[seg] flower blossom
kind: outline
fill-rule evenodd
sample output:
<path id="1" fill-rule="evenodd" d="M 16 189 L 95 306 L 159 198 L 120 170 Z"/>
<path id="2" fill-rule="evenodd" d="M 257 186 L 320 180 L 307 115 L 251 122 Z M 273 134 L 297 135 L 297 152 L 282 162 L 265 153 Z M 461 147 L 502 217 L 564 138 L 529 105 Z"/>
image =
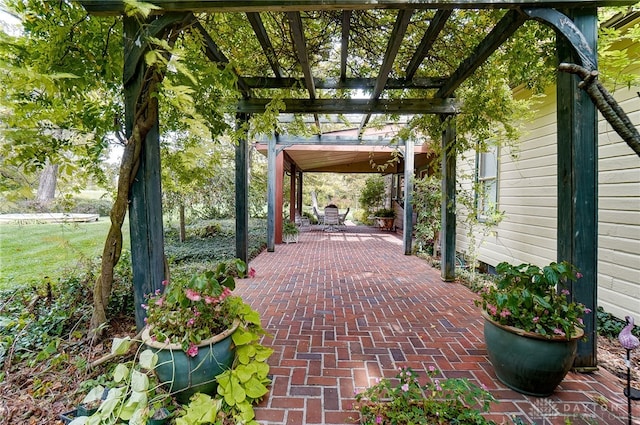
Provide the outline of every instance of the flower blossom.
<path id="1" fill-rule="evenodd" d="M 497 307 L 490 304 L 487 304 L 487 309 L 492 316 L 495 316 L 497 313 Z"/>
<path id="2" fill-rule="evenodd" d="M 583 277 L 583 274 L 579 272 L 576 273 L 576 278 L 578 278 L 578 279 Z"/>
<path id="3" fill-rule="evenodd" d="M 160 307 L 162 307 L 162 306 L 165 300 L 164 297 L 162 297 L 158 298 L 155 302 L 155 306 L 156 305 Z"/>
<path id="4" fill-rule="evenodd" d="M 537 324 L 540 319 L 538 316 L 537 316 L 533 318 L 532 321 L 535 325 L 536 322 Z"/>
<path id="5" fill-rule="evenodd" d="M 401 388 L 404 392 L 407 392 L 409 389 L 409 385 L 406 383 L 402 385 Z"/>
<path id="6" fill-rule="evenodd" d="M 500 313 L 500 316 L 504 318 L 505 318 L 511 315 L 511 313 L 508 309 L 504 308 L 503 309 Z"/>
<path id="7" fill-rule="evenodd" d="M 559 328 L 555 328 L 553 332 L 558 335 L 563 336 L 565 336 L 566 335 L 564 331 L 563 331 Z"/>
<path id="8" fill-rule="evenodd" d="M 198 353 L 198 347 L 192 343 L 186 352 L 187 355 L 191 357 L 195 357 Z"/>
<path id="9" fill-rule="evenodd" d="M 251 278 L 255 277 L 256 273 L 255 269 L 252 267 L 251 266 L 248 272 L 248 276 Z"/>
<path id="10" fill-rule="evenodd" d="M 200 294 L 192 289 L 185 289 L 186 297 L 192 301 L 199 301 L 201 298 Z"/>
<path id="11" fill-rule="evenodd" d="M 379 414 L 377 417 L 376 415 L 376 424 L 381 424 L 382 422 L 382 418 Z"/>
<path id="12" fill-rule="evenodd" d="M 187 322 L 187 326 L 190 327 L 194 325 L 195 323 L 195 319 L 193 318 L 189 318 Z"/>
<path id="13" fill-rule="evenodd" d="M 561 292 L 562 295 L 566 295 L 566 296 L 570 295 L 570 291 L 566 289 L 562 289 Z"/>

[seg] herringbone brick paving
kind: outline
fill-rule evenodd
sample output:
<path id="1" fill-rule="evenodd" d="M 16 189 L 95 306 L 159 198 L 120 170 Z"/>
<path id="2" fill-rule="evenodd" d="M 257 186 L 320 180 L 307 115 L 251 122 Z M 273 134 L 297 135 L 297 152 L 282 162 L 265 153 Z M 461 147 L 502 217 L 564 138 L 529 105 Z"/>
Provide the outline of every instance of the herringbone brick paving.
<path id="1" fill-rule="evenodd" d="M 588 374 L 570 373 L 553 395 L 547 398 L 527 397 L 511 390 L 498 381 L 486 356 L 480 311 L 473 303 L 476 295 L 461 284 L 443 282 L 438 271 L 417 257 L 403 255 L 402 240 L 398 235 L 370 228 L 349 226 L 344 232 L 302 231 L 297 244 L 277 245 L 274 252 L 263 252 L 249 264 L 256 270 L 255 278 L 239 280 L 236 292 L 261 313 L 264 327 L 272 335 L 264 340 L 275 351 L 270 361 L 273 382 L 269 394 L 255 410 L 260 424 L 357 424 L 357 414 L 352 408 L 355 392 L 373 384 L 376 378 L 395 376 L 399 367 L 408 366 L 420 372 L 434 365 L 444 377 L 464 377 L 486 387 L 500 402 L 493 406 L 490 417 L 498 423 L 511 423 L 513 416 L 538 425 L 565 424 L 568 417 L 572 424 L 627 424 L 626 403 L 619 380 L 603 370 Z M 640 417 L 640 409 L 636 403 L 634 414 Z"/>

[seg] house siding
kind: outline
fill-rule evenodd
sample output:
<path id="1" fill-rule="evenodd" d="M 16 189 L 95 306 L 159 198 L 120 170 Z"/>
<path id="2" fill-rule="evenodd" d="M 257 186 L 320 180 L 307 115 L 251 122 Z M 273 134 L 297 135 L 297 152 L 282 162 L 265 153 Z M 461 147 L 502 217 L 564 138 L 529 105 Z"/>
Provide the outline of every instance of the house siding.
<path id="1" fill-rule="evenodd" d="M 523 137 L 514 148 L 502 148 L 499 161 L 498 196 L 498 209 L 505 213 L 504 219 L 487 235 L 475 232 L 478 260 L 493 266 L 504 260 L 514 263 L 533 263 L 541 266 L 557 259 L 557 156 L 555 93 L 552 89 L 536 112 L 536 118 L 526 125 Z M 598 185 L 598 305 L 608 312 L 620 318 L 630 314 L 640 318 L 640 159 L 599 114 Z M 616 99 L 636 126 L 640 125 L 640 86 L 614 92 Z M 475 169 L 475 154 L 468 154 L 458 160 L 461 175 L 469 175 Z M 458 251 L 468 251 L 470 242 L 465 225 L 461 222 L 461 229 L 457 234 Z M 459 212 L 464 218 L 464 210 L 459 208 Z"/>

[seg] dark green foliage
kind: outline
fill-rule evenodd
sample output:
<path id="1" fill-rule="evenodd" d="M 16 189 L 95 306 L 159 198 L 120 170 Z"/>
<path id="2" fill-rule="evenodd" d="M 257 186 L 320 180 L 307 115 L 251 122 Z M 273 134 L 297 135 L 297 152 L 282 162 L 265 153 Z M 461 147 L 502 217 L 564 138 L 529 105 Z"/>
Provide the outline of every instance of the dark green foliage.
<path id="1" fill-rule="evenodd" d="M 217 222 L 209 221 L 201 222 L 187 229 L 187 239 L 184 243 L 179 242 L 176 231 L 172 231 L 165 234 L 165 254 L 171 263 L 178 264 L 189 262 L 215 262 L 235 258 L 235 230 L 233 220 L 224 220 Z M 266 221 L 254 219 L 249 222 L 249 256 L 253 259 L 266 245 Z"/>
<path id="2" fill-rule="evenodd" d="M 597 329 L 598 335 L 613 338 L 617 338 L 618 335 L 622 330 L 626 324 L 626 322 L 606 312 L 602 307 L 598 307 L 597 312 Z M 640 337 L 640 326 L 635 326 L 631 332 L 638 337 Z"/>
<path id="3" fill-rule="evenodd" d="M 0 213 L 4 213 L 8 214 L 15 213 L 66 213 L 97 214 L 104 217 L 109 215 L 113 202 L 107 199 L 76 199 L 58 198 L 45 206 L 38 202 L 34 201 L 27 201 L 12 203 L 6 203 L 0 206 Z"/>
<path id="4" fill-rule="evenodd" d="M 359 200 L 361 207 L 370 213 L 375 209 L 382 206 L 385 194 L 384 189 L 384 178 L 380 175 L 373 175 L 366 179 L 364 188 L 361 191 Z"/>
<path id="5" fill-rule="evenodd" d="M 93 298 L 92 291 L 96 269 L 95 264 L 87 264 L 82 271 L 70 271 L 68 276 L 54 283 L 45 277 L 37 285 L 17 287 L 0 293 L 0 368 L 9 356 L 12 362 L 26 361 L 33 362 L 61 356 L 64 351 L 58 349 L 63 340 L 77 340 L 83 336 L 83 332 L 87 329 L 91 315 Z M 108 309 L 115 316 L 119 314 L 133 315 L 133 300 L 131 284 L 130 261 L 126 257 L 123 265 L 116 270 L 113 294 Z"/>
<path id="6" fill-rule="evenodd" d="M 375 211 L 373 214 L 374 217 L 389 218 L 394 218 L 395 216 L 395 210 L 391 209 L 382 208 Z"/>

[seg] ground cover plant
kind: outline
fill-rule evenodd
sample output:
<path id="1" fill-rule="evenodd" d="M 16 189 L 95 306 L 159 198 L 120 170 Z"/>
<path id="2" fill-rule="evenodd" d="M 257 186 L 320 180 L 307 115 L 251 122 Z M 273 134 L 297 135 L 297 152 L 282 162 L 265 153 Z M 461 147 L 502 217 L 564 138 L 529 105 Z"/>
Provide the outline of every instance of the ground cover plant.
<path id="1" fill-rule="evenodd" d="M 90 368 L 91 362 L 110 351 L 112 338 L 135 335 L 130 259 L 126 251 L 116 269 L 113 292 L 108 306 L 109 323 L 103 340 L 93 342 L 88 334 L 91 314 L 93 284 L 98 268 L 97 260 L 84 262 L 80 267 L 70 268 L 67 274 L 56 278 L 33 275 L 28 284 L 14 286 L 0 291 L 0 423 L 52 424 L 57 422 L 59 413 L 70 411 L 114 366 L 111 362 Z M 228 236 L 224 230 L 221 235 L 215 234 L 202 238 L 208 244 L 220 237 L 220 245 L 230 247 L 230 251 L 214 250 L 210 258 L 184 259 L 179 263 L 170 263 L 171 276 L 188 275 L 211 268 L 211 265 L 234 256 L 235 246 L 227 242 Z M 266 222 L 252 220 L 250 226 L 250 257 L 257 255 L 266 243 Z M 211 222 L 190 227 L 189 238 L 197 239 L 196 235 Z M 166 239 L 167 250 L 171 251 L 175 242 L 169 229 Z M 119 361 L 133 360 L 133 350 Z M 219 228 L 224 229 L 226 224 L 222 221 Z M 19 233 L 16 238 L 28 237 Z M 41 261 L 46 262 L 42 253 Z"/>

